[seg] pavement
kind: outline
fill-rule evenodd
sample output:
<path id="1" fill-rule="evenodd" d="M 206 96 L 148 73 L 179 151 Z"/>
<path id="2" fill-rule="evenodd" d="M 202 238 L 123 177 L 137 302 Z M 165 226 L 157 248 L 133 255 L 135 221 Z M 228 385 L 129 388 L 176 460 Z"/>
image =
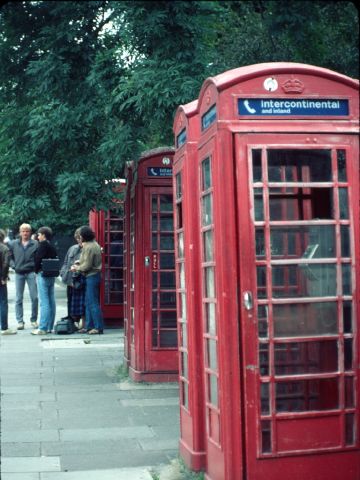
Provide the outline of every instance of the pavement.
<path id="1" fill-rule="evenodd" d="M 128 379 L 123 366 L 123 329 L 105 329 L 104 335 L 48 335 L 41 337 L 31 335 L 29 294 L 26 286 L 24 299 L 25 329 L 14 335 L 0 337 L 0 390 L 1 480 L 150 480 L 163 477 L 161 472 L 177 461 L 179 432 L 179 406 L 178 385 L 174 383 L 136 383 Z M 57 319 L 66 315 L 66 290 L 58 280 L 55 287 Z M 16 330 L 14 281 L 12 277 L 8 285 L 9 301 L 9 327 Z"/>

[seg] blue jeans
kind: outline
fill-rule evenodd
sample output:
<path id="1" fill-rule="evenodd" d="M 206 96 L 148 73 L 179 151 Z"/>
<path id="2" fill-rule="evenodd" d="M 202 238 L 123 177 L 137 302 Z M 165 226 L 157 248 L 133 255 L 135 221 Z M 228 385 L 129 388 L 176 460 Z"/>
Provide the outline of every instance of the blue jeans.
<path id="1" fill-rule="evenodd" d="M 0 310 L 1 326 L 1 330 L 7 330 L 8 328 L 8 299 L 7 290 L 7 286 L 6 284 L 4 285 L 0 285 Z"/>
<path id="2" fill-rule="evenodd" d="M 87 276 L 86 279 L 85 304 L 85 311 L 86 329 L 90 329 L 95 328 L 102 331 L 104 326 L 102 312 L 100 306 L 99 294 L 100 282 L 100 273 L 96 273 L 98 274 Z"/>
<path id="3" fill-rule="evenodd" d="M 36 276 L 34 272 L 23 274 L 15 273 L 15 279 L 16 299 L 15 310 L 16 318 L 17 322 L 24 322 L 23 315 L 23 297 L 24 293 L 25 283 L 27 283 L 29 291 L 32 307 L 31 311 L 31 315 L 30 322 L 37 322 L 38 306 L 38 298 L 36 282 Z"/>
<path id="4" fill-rule="evenodd" d="M 55 277 L 43 277 L 40 272 L 37 276 L 37 281 L 40 304 L 40 314 L 39 329 L 45 331 L 51 331 L 54 325 L 56 312 L 55 293 L 54 291 Z"/>

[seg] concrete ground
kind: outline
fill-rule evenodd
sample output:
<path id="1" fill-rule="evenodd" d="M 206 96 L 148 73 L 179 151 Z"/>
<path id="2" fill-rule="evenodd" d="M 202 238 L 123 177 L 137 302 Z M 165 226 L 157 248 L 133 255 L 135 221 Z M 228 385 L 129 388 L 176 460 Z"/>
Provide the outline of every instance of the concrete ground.
<path id="1" fill-rule="evenodd" d="M 1 480 L 152 480 L 155 471 L 162 478 L 162 473 L 178 455 L 179 421 L 178 384 L 136 384 L 126 377 L 122 368 L 123 360 L 123 331 L 119 329 L 105 330 L 104 335 L 48 335 L 41 337 L 32 335 L 29 321 L 30 299 L 26 289 L 24 302 L 26 329 L 10 336 L 0 336 L 0 346 Z M 57 281 L 56 286 L 57 319 L 66 315 L 66 293 L 64 287 Z M 9 328 L 16 328 L 14 309 L 15 290 L 13 277 L 8 285 L 9 295 Z"/>

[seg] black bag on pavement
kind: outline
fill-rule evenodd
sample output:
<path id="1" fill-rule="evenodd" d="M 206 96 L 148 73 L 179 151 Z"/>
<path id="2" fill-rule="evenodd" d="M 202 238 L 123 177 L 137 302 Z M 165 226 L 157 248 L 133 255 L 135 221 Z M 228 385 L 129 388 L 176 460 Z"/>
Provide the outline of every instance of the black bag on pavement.
<path id="1" fill-rule="evenodd" d="M 42 275 L 45 277 L 55 277 L 59 276 L 60 270 L 60 259 L 58 258 L 45 259 L 44 257 L 41 262 Z"/>
<path id="2" fill-rule="evenodd" d="M 71 319 L 60 319 L 54 326 L 54 332 L 57 334 L 71 334 L 75 332 L 76 330 L 74 323 Z"/>

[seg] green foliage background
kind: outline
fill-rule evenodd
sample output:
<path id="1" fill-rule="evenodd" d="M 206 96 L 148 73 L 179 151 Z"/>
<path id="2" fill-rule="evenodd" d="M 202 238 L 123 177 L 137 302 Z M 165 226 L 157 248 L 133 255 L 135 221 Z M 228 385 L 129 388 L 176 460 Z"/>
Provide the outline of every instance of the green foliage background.
<path id="1" fill-rule="evenodd" d="M 58 233 L 71 231 L 80 224 L 86 223 L 89 208 L 109 208 L 113 193 L 104 180 L 121 177 L 126 160 L 135 160 L 143 150 L 173 143 L 172 124 L 177 106 L 197 98 L 202 83 L 208 77 L 239 66 L 270 61 L 287 61 L 307 63 L 325 67 L 358 78 L 358 11 L 352 2 L 339 2 L 284 0 L 270 1 L 175 1 L 88 1 L 76 2 L 54 1 L 8 2 L 0 11 L 0 227 L 15 227 L 24 221 L 30 221 L 36 227 L 46 224 L 52 226 Z"/>

